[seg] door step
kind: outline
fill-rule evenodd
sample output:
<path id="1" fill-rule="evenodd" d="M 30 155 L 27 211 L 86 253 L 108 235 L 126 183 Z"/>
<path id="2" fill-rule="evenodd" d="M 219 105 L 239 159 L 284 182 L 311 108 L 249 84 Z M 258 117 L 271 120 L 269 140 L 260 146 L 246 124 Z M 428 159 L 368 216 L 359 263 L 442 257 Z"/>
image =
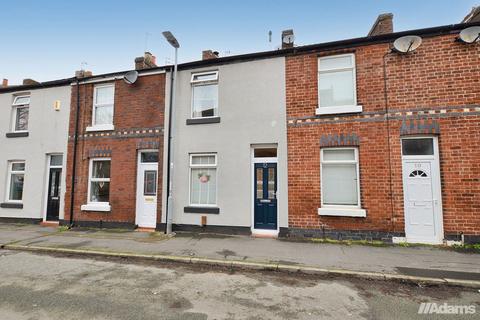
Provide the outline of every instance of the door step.
<path id="1" fill-rule="evenodd" d="M 253 230 L 251 236 L 255 238 L 278 238 L 278 231 L 276 230 Z"/>
<path id="2" fill-rule="evenodd" d="M 42 226 L 49 227 L 58 227 L 59 225 L 59 221 L 43 221 L 39 224 Z"/>
<path id="3" fill-rule="evenodd" d="M 135 231 L 142 232 L 156 232 L 156 229 L 155 228 L 139 227 L 135 229 Z"/>

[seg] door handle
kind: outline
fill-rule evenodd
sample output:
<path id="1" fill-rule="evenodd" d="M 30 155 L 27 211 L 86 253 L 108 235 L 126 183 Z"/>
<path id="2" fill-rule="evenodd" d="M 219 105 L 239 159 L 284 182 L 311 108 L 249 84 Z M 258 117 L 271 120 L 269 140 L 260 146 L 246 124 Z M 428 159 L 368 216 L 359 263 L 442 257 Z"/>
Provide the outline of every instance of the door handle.
<path id="1" fill-rule="evenodd" d="M 59 197 L 51 197 L 52 200 L 59 200 Z"/>

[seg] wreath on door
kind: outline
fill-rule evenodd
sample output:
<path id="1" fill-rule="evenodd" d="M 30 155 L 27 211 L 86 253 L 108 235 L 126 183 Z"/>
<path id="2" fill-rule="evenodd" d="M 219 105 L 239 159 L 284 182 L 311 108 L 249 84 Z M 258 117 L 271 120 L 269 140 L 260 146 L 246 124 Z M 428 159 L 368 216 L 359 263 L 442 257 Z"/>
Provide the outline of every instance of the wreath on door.
<path id="1" fill-rule="evenodd" d="M 210 178 L 210 174 L 209 176 L 208 174 L 204 172 L 200 172 L 198 175 L 198 178 L 201 183 L 205 183 L 209 182 Z"/>

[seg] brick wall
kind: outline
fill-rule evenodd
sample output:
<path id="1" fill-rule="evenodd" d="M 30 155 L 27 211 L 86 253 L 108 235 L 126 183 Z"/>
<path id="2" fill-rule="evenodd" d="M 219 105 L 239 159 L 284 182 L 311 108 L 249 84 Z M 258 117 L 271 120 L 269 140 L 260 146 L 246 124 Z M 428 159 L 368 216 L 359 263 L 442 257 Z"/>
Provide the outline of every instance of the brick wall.
<path id="1" fill-rule="evenodd" d="M 163 141 L 163 134 L 165 99 L 165 74 L 140 76 L 135 84 L 129 85 L 122 80 L 115 80 L 114 125 L 116 130 L 103 132 L 86 132 L 86 127 L 91 126 L 94 84 L 80 84 L 79 140 L 77 147 L 77 155 L 74 212 L 74 220 L 84 222 L 113 222 L 122 225 L 133 225 L 135 221 L 137 158 L 138 150 L 145 149 L 159 149 L 157 212 L 157 221 L 160 222 L 161 212 Z M 101 212 L 81 211 L 80 206 L 87 203 L 89 161 L 90 157 L 111 157 L 110 200 L 111 212 Z M 72 96 L 67 163 L 67 182 L 65 208 L 65 221 L 70 220 L 70 209 L 71 181 L 73 162 L 73 137 L 75 129 L 75 122 L 77 95 L 77 86 L 72 87 Z"/>
<path id="2" fill-rule="evenodd" d="M 422 45 L 416 52 L 406 55 L 391 53 L 385 56 L 386 65 L 389 117 L 390 121 L 387 126 L 383 68 L 384 55 L 389 51 L 389 44 L 377 44 L 326 52 L 311 52 L 291 55 L 286 58 L 286 90 L 288 127 L 289 191 L 289 227 L 296 229 L 359 230 L 403 233 L 404 229 L 402 170 L 400 142 L 401 134 L 428 133 L 438 135 L 439 140 L 444 229 L 446 236 L 462 232 L 474 236 L 480 235 L 480 153 L 477 146 L 480 138 L 480 47 L 465 45 L 455 41 L 456 34 L 425 38 Z M 367 218 L 333 217 L 320 217 L 316 211 L 320 206 L 320 141 L 324 135 L 355 135 L 358 139 L 362 207 L 367 210 Z M 317 80 L 317 66 L 318 56 L 355 52 L 358 105 L 363 105 L 363 112 L 358 114 L 315 116 L 315 110 L 318 105 Z M 402 124 L 409 128 L 411 120 L 416 131 L 402 132 Z M 390 131 L 390 146 L 387 138 Z"/>

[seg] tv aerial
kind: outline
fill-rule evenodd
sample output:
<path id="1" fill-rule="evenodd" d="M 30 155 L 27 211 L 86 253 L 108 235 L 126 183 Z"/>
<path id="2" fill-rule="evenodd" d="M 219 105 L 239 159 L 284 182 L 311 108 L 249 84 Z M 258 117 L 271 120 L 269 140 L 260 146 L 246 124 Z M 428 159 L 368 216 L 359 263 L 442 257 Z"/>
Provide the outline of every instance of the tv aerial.
<path id="1" fill-rule="evenodd" d="M 415 50 L 420 46 L 422 42 L 422 38 L 418 36 L 412 35 L 408 36 L 404 36 L 399 38 L 395 40 L 393 44 L 395 51 L 402 53 L 407 53 L 411 52 Z"/>
<path id="2" fill-rule="evenodd" d="M 480 39 L 480 26 L 473 26 L 462 30 L 459 35 L 459 39 L 463 42 L 469 44 L 471 44 L 479 41 Z"/>
<path id="3" fill-rule="evenodd" d="M 123 80 L 128 84 L 134 84 L 136 81 L 138 77 L 138 72 L 134 70 L 128 72 L 124 75 Z"/>

